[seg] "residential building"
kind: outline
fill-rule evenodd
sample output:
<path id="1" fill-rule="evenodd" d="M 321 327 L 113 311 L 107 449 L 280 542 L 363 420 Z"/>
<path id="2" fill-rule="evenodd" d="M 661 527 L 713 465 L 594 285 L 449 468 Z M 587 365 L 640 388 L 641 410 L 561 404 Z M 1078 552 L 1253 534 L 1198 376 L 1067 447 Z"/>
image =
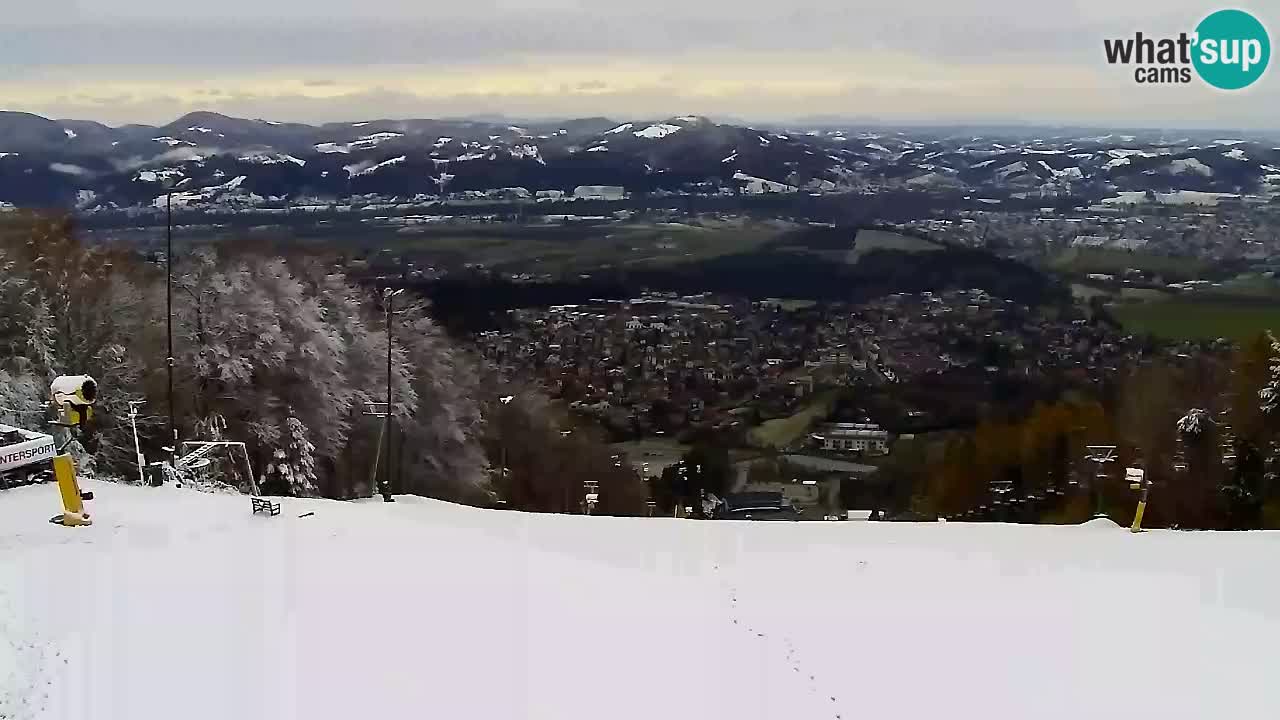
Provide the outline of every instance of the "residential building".
<path id="1" fill-rule="evenodd" d="M 812 440 L 825 450 L 842 451 L 851 451 L 875 454 L 884 454 L 888 452 L 889 433 L 874 423 L 827 423 L 811 436 Z"/>
<path id="2" fill-rule="evenodd" d="M 626 194 L 624 188 L 619 186 L 591 186 L 583 185 L 575 188 L 574 193 L 574 199 L 609 200 L 621 200 L 625 198 Z"/>

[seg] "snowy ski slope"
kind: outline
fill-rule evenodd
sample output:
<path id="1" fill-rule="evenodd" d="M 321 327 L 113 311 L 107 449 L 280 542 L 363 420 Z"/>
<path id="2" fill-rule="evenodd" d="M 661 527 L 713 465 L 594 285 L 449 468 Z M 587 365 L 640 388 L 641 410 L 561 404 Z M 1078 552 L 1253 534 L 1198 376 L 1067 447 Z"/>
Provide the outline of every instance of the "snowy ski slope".
<path id="1" fill-rule="evenodd" d="M 281 518 L 251 517 L 246 498 L 88 482 L 96 525 L 73 530 L 46 523 L 59 510 L 56 489 L 45 484 L 0 493 L 0 719 L 89 718 L 104 720 L 295 718 L 599 719 L 724 718 L 850 719 L 855 718 L 1280 718 L 1280 533 L 1148 533 L 1135 537 L 1115 527 L 1030 527 L 962 524 L 741 523 L 541 516 L 474 510 L 411 497 L 391 505 L 285 499 Z"/>

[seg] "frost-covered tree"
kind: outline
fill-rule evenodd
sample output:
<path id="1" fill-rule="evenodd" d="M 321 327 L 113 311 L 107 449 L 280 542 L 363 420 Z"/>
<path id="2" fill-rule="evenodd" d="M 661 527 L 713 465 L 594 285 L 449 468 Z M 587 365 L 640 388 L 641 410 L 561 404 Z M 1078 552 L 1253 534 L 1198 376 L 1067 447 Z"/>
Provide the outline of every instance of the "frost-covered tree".
<path id="1" fill-rule="evenodd" d="M 1200 408 L 1191 408 L 1177 421 L 1177 429 L 1179 433 L 1188 438 L 1197 438 L 1205 432 L 1209 425 L 1214 422 L 1209 412 Z"/>
<path id="2" fill-rule="evenodd" d="M 205 251 L 194 253 L 180 282 L 185 300 L 177 307 L 180 329 L 178 361 L 184 408 L 191 430 L 208 427 L 208 417 L 225 417 L 227 437 L 243 437 L 260 463 L 278 465 L 278 450 L 289 445 L 290 416 L 304 426 L 313 448 L 315 487 L 307 491 L 342 497 L 371 490 L 369 474 L 376 454 L 383 472 L 395 478 L 398 491 L 477 500 L 485 496 L 485 461 L 477 439 L 481 417 L 473 396 L 475 380 L 468 361 L 438 329 L 422 306 L 409 301 L 395 314 L 391 352 L 391 386 L 394 433 L 391 459 L 378 446 L 382 423 L 365 413 L 368 402 L 384 402 L 387 391 L 387 323 L 374 294 L 352 286 L 343 275 L 315 263 L 243 255 L 230 259 Z M 279 491 L 289 492 L 295 485 L 278 484 Z"/>
<path id="3" fill-rule="evenodd" d="M 56 377 L 62 364 L 56 346 L 56 322 L 51 313 L 47 302 L 42 298 L 37 298 L 30 309 L 26 337 L 27 363 L 48 381 Z"/>
<path id="4" fill-rule="evenodd" d="M 489 496 L 486 459 L 479 442 L 484 421 L 477 401 L 478 383 L 473 359 L 452 344 L 420 305 L 410 305 L 395 320 L 394 338 L 407 369 L 413 404 L 408 417 L 397 414 L 401 453 L 397 451 L 397 462 L 402 458 L 400 490 L 479 502 Z"/>
<path id="5" fill-rule="evenodd" d="M 59 219 L 27 218 L 27 223 L 0 235 L 0 262 L 7 272 L 0 289 L 0 366 L 12 375 L 33 378 L 40 386 L 41 403 L 47 398 L 48 382 L 60 374 L 88 374 L 94 376 L 104 390 L 96 410 L 98 437 L 98 460 L 107 469 L 134 461 L 132 436 L 124 417 L 128 399 L 142 395 L 147 366 L 145 353 L 155 335 L 151 300 L 130 275 L 130 259 L 116 251 L 81 246 L 68 223 Z"/>
<path id="6" fill-rule="evenodd" d="M 26 425 L 43 415 L 41 411 L 47 393 L 43 373 L 37 374 L 40 363 L 31 362 L 31 329 L 33 325 L 34 304 L 38 302 L 31 283 L 19 263 L 9 258 L 4 248 L 0 246 L 0 422 L 16 425 Z M 51 350 L 51 339 L 42 345 Z"/>
<path id="7" fill-rule="evenodd" d="M 1267 337 L 1271 350 L 1271 354 L 1268 362 L 1270 378 L 1258 392 L 1261 411 L 1268 416 L 1275 416 L 1280 408 L 1280 341 L 1268 330 Z"/>
<path id="8" fill-rule="evenodd" d="M 207 439 L 215 421 L 228 437 L 246 441 L 260 464 L 278 465 L 278 451 L 289 446 L 294 423 L 305 426 L 312 460 L 335 455 L 347 440 L 351 392 L 344 369 L 342 340 L 327 323 L 320 302 L 294 275 L 283 260 L 248 256 L 224 261 L 210 251 L 194 252 L 180 281 L 182 302 L 174 303 L 179 337 L 175 340 L 182 398 L 183 434 L 202 432 Z M 285 492 L 304 487 L 290 481 L 279 486 Z M 316 492 L 313 484 L 305 488 L 308 495 Z"/>
<path id="9" fill-rule="evenodd" d="M 366 403 L 382 401 L 386 395 L 388 335 L 376 294 L 316 261 L 260 255 L 253 249 L 229 252 L 224 244 L 217 249 L 187 249 L 177 265 L 173 297 L 175 368 L 174 418 L 181 439 L 221 439 L 245 441 L 256 472 L 264 476 L 269 465 L 280 492 L 346 497 L 367 487 L 381 423 L 365 414 Z M 44 402 L 48 381 L 58 374 L 90 374 L 99 380 L 102 440 L 98 464 L 111 474 L 132 476 L 134 456 L 126 403 L 133 398 L 147 401 L 138 425 L 144 453 L 154 458 L 168 442 L 164 280 L 161 270 L 126 255 L 79 245 L 68 221 L 33 217 L 0 218 L 0 370 L 7 379 L 0 405 L 18 410 Z M 441 333 L 422 307 L 405 298 L 405 312 L 396 314 L 390 380 L 396 431 L 393 463 L 399 491 L 481 500 L 486 493 L 486 463 L 478 438 L 483 420 L 475 399 L 476 379 L 470 358 Z"/>
<path id="10" fill-rule="evenodd" d="M 1222 485 L 1230 478 L 1224 470 L 1219 442 L 1219 430 L 1212 414 L 1203 408 L 1191 408 L 1177 421 L 1176 428 L 1184 449 L 1187 471 L 1172 482 L 1166 492 L 1173 507 L 1171 515 L 1182 527 L 1212 528 L 1221 522 L 1220 502 Z"/>
<path id="11" fill-rule="evenodd" d="M 272 456 L 260 481 L 263 492 L 299 496 L 308 496 L 316 494 L 315 446 L 311 443 L 306 426 L 293 414 L 286 416 L 280 444 L 272 450 Z"/>
<path id="12" fill-rule="evenodd" d="M 23 373 L 12 374 L 0 367 L 0 423 L 18 426 L 30 426 L 33 420 L 39 419 L 43 414 L 42 410 L 45 400 L 44 382 L 32 375 Z"/>

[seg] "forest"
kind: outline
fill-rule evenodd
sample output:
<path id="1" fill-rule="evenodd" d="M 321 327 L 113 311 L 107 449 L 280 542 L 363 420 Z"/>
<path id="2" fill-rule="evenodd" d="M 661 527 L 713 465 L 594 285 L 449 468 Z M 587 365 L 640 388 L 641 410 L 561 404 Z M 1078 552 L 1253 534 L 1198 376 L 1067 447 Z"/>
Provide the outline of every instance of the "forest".
<path id="1" fill-rule="evenodd" d="M 380 479 L 392 490 L 482 505 L 546 511 L 578 511 L 587 477 L 599 482 L 599 512 L 639 514 L 645 510 L 643 483 L 586 428 L 575 433 L 568 420 L 550 411 L 539 389 L 493 376 L 469 350 L 450 340 L 428 313 L 428 304 L 408 294 L 397 300 L 389 324 L 379 293 L 348 280 L 335 261 L 313 255 L 267 255 L 244 242 L 187 248 L 173 260 L 173 417 L 179 439 L 244 441 L 258 485 L 268 494 L 346 498 L 373 495 L 375 456 Z M 165 267 L 119 247 L 86 247 L 69 217 L 21 213 L 0 224 L 0 422 L 38 429 L 43 425 L 50 380 L 62 374 L 91 374 L 99 383 L 94 453 L 72 444 L 83 474 L 129 481 L 137 478 L 128 402 L 143 401 L 137 423 L 143 453 L 150 461 L 163 458 L 169 435 Z M 391 435 L 383 452 L 382 421 L 367 411 L 386 399 L 390 348 Z M 221 483 L 240 490 L 250 485 L 237 465 L 226 461 Z"/>
<path id="2" fill-rule="evenodd" d="M 1131 521 L 1139 494 L 1125 478 L 1125 468 L 1140 468 L 1152 488 L 1144 525 L 1188 529 L 1280 528 L 1280 343 L 1268 333 L 1242 345 L 1205 347 L 1190 353 L 1139 358 L 1092 392 L 1073 392 L 1054 402 L 1038 402 L 1029 412 L 1014 417 L 997 409 L 987 413 L 973 431 L 937 433 L 898 442 L 891 460 L 880 469 L 888 485 L 912 492 L 898 499 L 918 517 L 1076 524 L 1100 512 L 1125 525 Z"/>

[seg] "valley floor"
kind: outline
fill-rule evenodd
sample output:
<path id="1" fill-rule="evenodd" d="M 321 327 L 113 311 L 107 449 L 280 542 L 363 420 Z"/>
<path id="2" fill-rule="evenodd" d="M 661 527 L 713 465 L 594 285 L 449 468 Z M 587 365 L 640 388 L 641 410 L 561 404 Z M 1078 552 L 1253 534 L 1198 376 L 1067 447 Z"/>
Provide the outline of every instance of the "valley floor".
<path id="1" fill-rule="evenodd" d="M 712 718 L 1263 718 L 1280 714 L 1276 651 L 1280 644 L 1280 533 L 1129 533 L 1113 526 L 1046 527 L 966 524 L 748 523 L 539 515 L 476 510 L 406 496 L 393 505 L 284 499 L 281 517 L 252 516 L 247 498 L 89 482 L 95 525 L 71 530 L 46 522 L 59 509 L 56 488 L 36 485 L 0 493 L 0 719 L 274 718 Z"/>

